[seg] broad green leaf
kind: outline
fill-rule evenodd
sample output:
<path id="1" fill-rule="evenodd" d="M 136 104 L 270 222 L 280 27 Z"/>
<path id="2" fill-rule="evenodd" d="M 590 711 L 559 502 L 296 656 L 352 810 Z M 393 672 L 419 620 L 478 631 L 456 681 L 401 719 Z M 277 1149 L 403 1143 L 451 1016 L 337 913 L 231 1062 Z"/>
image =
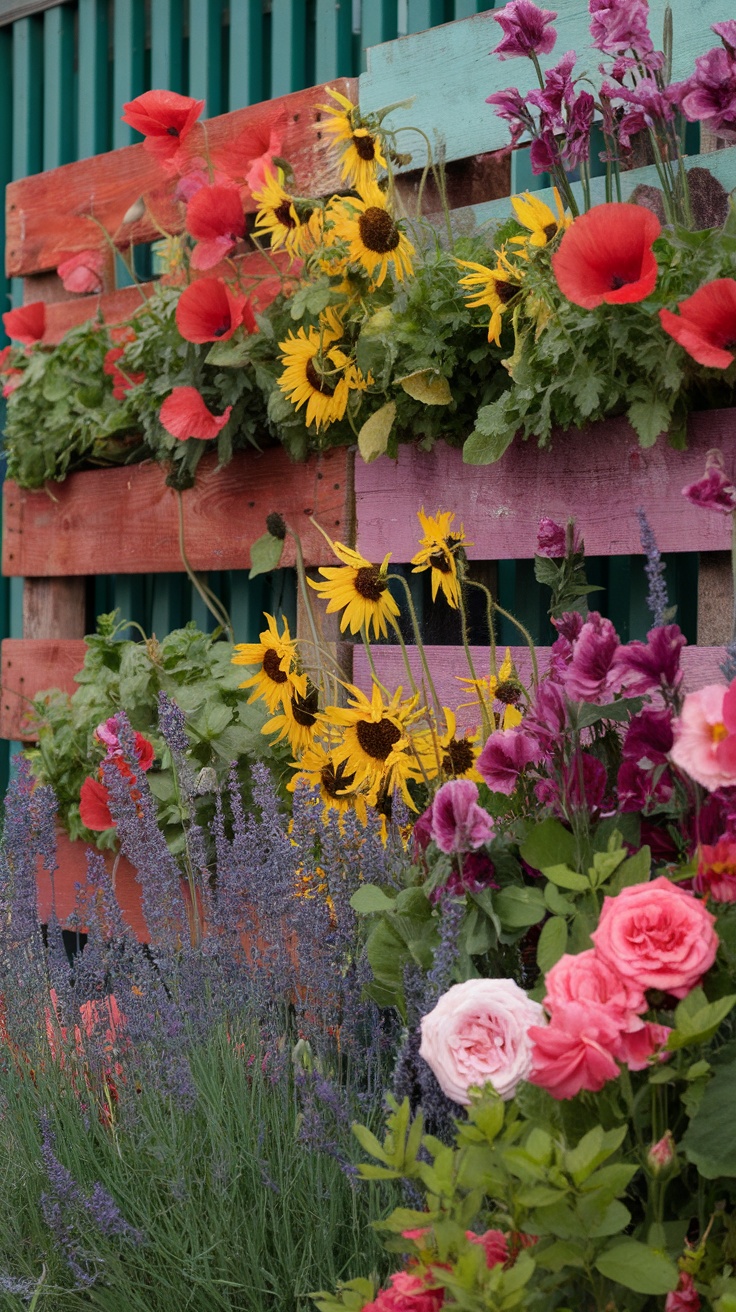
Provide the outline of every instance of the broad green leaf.
<path id="1" fill-rule="evenodd" d="M 384 911 L 392 911 L 395 907 L 395 899 L 391 898 L 380 887 L 369 884 L 364 884 L 350 897 L 350 905 L 359 914 L 367 914 Z"/>
<path id="2" fill-rule="evenodd" d="M 591 887 L 590 879 L 586 875 L 582 875 L 570 869 L 566 864 L 546 866 L 543 872 L 547 879 L 559 887 L 577 891 L 588 891 Z"/>
<path id="3" fill-rule="evenodd" d="M 279 567 L 284 545 L 283 540 L 267 532 L 252 544 L 250 549 L 251 567 L 248 578 L 252 579 L 261 574 L 267 573 Z"/>
<path id="4" fill-rule="evenodd" d="M 726 1066 L 719 1067 L 707 1087 L 701 1102 L 681 1142 L 688 1159 L 696 1165 L 701 1175 L 708 1179 L 736 1176 L 736 1137 L 734 1133 L 734 1108 L 736 1104 L 736 1061 Z"/>
<path id="5" fill-rule="evenodd" d="M 669 1052 L 688 1046 L 704 1042 L 712 1036 L 736 1003 L 736 995 L 728 995 L 709 1004 L 702 989 L 695 989 L 678 1004 L 675 1014 L 675 1027 L 668 1039 L 666 1047 Z"/>
<path id="6" fill-rule="evenodd" d="M 549 866 L 563 864 L 574 865 L 576 858 L 576 847 L 573 835 L 557 819 L 549 818 L 534 827 L 526 837 L 520 847 L 520 854 L 529 865 L 536 869 L 545 870 Z"/>
<path id="7" fill-rule="evenodd" d="M 537 963 L 541 971 L 546 974 L 566 952 L 568 934 L 567 925 L 564 918 L 557 916 L 552 916 L 543 926 L 537 947 Z"/>
<path id="8" fill-rule="evenodd" d="M 510 887 L 494 895 L 494 905 L 503 926 L 508 929 L 522 928 L 538 923 L 546 914 L 541 890 L 525 887 Z"/>
<path id="9" fill-rule="evenodd" d="M 359 451 L 365 463 L 369 463 L 385 453 L 396 413 L 396 405 L 395 401 L 389 401 L 367 419 L 362 426 L 358 435 L 358 445 Z"/>
<path id="10" fill-rule="evenodd" d="M 475 465 L 489 464 L 499 460 L 513 440 L 516 432 L 516 423 L 507 416 L 504 398 L 480 409 L 476 418 L 476 427 L 465 442 L 463 449 L 463 462 Z"/>
<path id="11" fill-rule="evenodd" d="M 595 1264 L 597 1270 L 608 1279 L 636 1292 L 651 1295 L 665 1295 L 676 1288 L 679 1277 L 677 1266 L 665 1254 L 636 1241 L 628 1239 L 606 1250 L 599 1256 Z"/>
<path id="12" fill-rule="evenodd" d="M 622 1126 L 607 1132 L 599 1125 L 584 1135 L 575 1148 L 567 1151 L 565 1155 L 566 1167 L 578 1185 L 582 1184 L 594 1170 L 620 1147 L 627 1134 L 627 1126 Z"/>
<path id="13" fill-rule="evenodd" d="M 418 371 L 396 380 L 407 394 L 426 405 L 449 405 L 453 399 L 451 390 L 446 377 L 432 368 Z"/>
<path id="14" fill-rule="evenodd" d="M 670 426 L 671 414 L 671 408 L 655 396 L 654 391 L 648 401 L 635 401 L 628 407 L 627 416 L 630 423 L 637 433 L 641 446 L 645 448 L 653 446 L 659 436 L 667 432 Z"/>

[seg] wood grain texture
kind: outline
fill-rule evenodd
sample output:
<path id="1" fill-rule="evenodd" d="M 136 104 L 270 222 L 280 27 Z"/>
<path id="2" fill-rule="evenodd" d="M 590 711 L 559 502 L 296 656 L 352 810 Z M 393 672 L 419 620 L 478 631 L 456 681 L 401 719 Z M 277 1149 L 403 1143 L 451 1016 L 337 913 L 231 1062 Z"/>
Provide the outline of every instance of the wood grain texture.
<path id="1" fill-rule="evenodd" d="M 458 679 L 470 677 L 462 648 L 448 646 L 444 647 L 429 645 L 426 649 L 429 666 L 441 703 L 456 711 L 459 703 L 470 701 L 467 686 L 460 683 Z M 690 647 L 683 649 L 682 658 L 686 689 L 691 692 L 711 683 L 724 684 L 724 679 L 719 667 L 725 655 L 723 647 Z M 400 647 L 388 646 L 374 646 L 373 651 L 378 676 L 391 691 L 400 685 L 408 691 L 408 681 Z M 354 684 L 367 691 L 371 688 L 371 676 L 365 650 L 357 645 L 354 652 Z M 531 680 L 531 665 L 528 648 L 511 647 L 511 654 L 522 681 L 527 687 Z M 470 648 L 478 678 L 489 675 L 489 648 L 479 646 Z M 477 708 L 457 709 L 458 725 L 465 730 L 479 723 Z M 419 686 L 421 682 L 421 665 L 415 649 L 409 648 L 410 666 Z M 537 657 L 541 674 L 548 668 L 550 648 L 537 648 Z M 498 648 L 498 662 L 503 659 L 505 648 Z"/>
<path id="2" fill-rule="evenodd" d="M 23 590 L 23 638 L 81 638 L 85 635 L 86 587 L 85 578 L 30 578 L 25 580 Z"/>
<path id="3" fill-rule="evenodd" d="M 508 126 L 484 103 L 487 96 L 511 85 L 525 93 L 538 85 L 531 61 L 516 58 L 511 63 L 488 56 L 503 35 L 491 13 L 481 13 L 460 22 L 437 27 L 367 50 L 367 71 L 360 77 L 360 102 L 363 112 L 373 111 L 389 104 L 413 97 L 411 105 L 393 112 L 388 121 L 391 127 L 417 126 L 425 131 L 433 143 L 443 142 L 448 160 L 507 147 L 509 139 Z M 694 58 L 716 44 L 710 25 L 724 16 L 723 0 L 693 0 L 675 7 L 675 36 L 672 81 L 679 81 L 692 71 Z M 564 52 L 574 48 L 580 54 L 578 69 L 597 79 L 601 55 L 589 47 L 589 18 L 587 0 L 567 0 L 558 6 L 557 42 L 553 53 L 542 60 L 544 67 L 552 67 Z M 661 38 L 666 0 L 652 0 L 649 7 L 650 27 L 658 49 Z M 425 146 L 417 134 L 403 133 L 401 148 L 413 152 L 413 168 L 425 164 Z"/>
<path id="4" fill-rule="evenodd" d="M 422 505 L 429 514 L 440 508 L 455 510 L 471 543 L 470 559 L 517 559 L 533 557 L 539 518 L 544 515 L 561 522 L 574 515 L 590 556 L 641 554 L 637 508 L 643 506 L 662 552 L 725 551 L 731 546 L 728 517 L 705 512 L 685 502 L 680 490 L 703 474 L 706 451 L 715 446 L 733 452 L 736 438 L 736 408 L 690 416 L 688 451 L 674 451 L 661 438 L 654 447 L 643 451 L 626 419 L 605 420 L 586 429 L 555 434 L 551 449 L 540 450 L 533 441 L 513 443 L 498 463 L 486 466 L 463 465 L 461 452 L 439 442 L 430 453 L 402 446 L 396 463 L 383 456 L 368 466 L 358 459 L 355 471 L 358 550 L 371 559 L 379 561 L 390 548 L 394 560 L 406 562 L 416 553 L 419 535 L 416 512 Z"/>
<path id="5" fill-rule="evenodd" d="M 698 610 L 697 635 L 698 643 L 705 646 L 728 643 L 732 635 L 734 610 L 734 583 L 730 555 L 706 552 L 701 554 L 698 566 Z"/>
<path id="6" fill-rule="evenodd" d="M 6 267 L 8 276 L 21 276 L 53 269 L 69 252 L 100 245 L 99 227 L 86 216 L 93 215 L 121 246 L 155 240 L 160 235 L 148 215 L 135 224 L 120 227 L 126 211 L 140 196 L 144 196 L 157 223 L 168 232 L 182 231 L 184 208 L 172 199 L 172 186 L 141 143 L 18 180 L 8 186 L 6 202 Z M 324 195 L 340 185 L 337 157 L 328 140 L 314 128 L 320 117 L 319 104 L 326 102 L 325 88 L 316 86 L 207 120 L 207 144 L 214 156 L 247 130 L 270 125 L 283 110 L 287 123 L 282 152 L 294 167 L 298 194 Z M 204 153 L 204 132 L 200 126 L 187 139 L 187 150 L 193 157 Z M 340 78 L 333 85 L 352 98 L 357 97 L 357 82 Z M 249 196 L 246 207 L 251 211 L 256 207 Z"/>
<path id="7" fill-rule="evenodd" d="M 140 465 L 78 473 L 47 491 L 24 492 L 8 479 L 4 485 L 3 571 L 6 575 L 51 577 L 113 573 L 120 574 L 177 572 L 184 570 L 179 547 L 178 498 L 165 483 L 165 470 L 150 462 Z M 260 452 L 239 452 L 227 467 L 217 472 L 215 456 L 205 456 L 198 469 L 196 486 L 183 493 L 185 550 L 192 568 L 199 571 L 250 568 L 250 545 L 265 532 L 265 515 L 276 510 L 299 532 L 307 565 L 319 565 L 332 558 L 328 544 L 310 521 L 312 514 L 330 535 L 341 539 L 349 533 L 352 519 L 351 453 L 338 447 L 296 465 L 281 447 Z M 282 564 L 294 565 L 293 540 L 287 537 Z"/>
<path id="8" fill-rule="evenodd" d="M 2 687 L 0 691 L 0 738 L 14 740 L 33 740 L 35 733 L 26 723 L 31 701 L 39 691 L 55 687 L 71 693 L 77 688 L 73 677 L 83 667 L 86 651 L 85 640 L 4 639 L 0 651 L 0 666 L 2 670 Z"/>

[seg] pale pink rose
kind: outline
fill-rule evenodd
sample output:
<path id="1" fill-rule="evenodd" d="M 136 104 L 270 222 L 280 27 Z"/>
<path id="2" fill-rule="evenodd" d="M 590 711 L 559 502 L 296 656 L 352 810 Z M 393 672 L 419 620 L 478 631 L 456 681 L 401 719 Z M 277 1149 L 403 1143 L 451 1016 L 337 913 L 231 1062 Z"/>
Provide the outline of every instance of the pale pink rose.
<path id="1" fill-rule="evenodd" d="M 619 1071 L 615 1056 L 619 1048 L 621 1032 L 618 1023 L 605 1010 L 574 1001 L 561 1011 L 547 1027 L 533 1026 L 528 1033 L 533 1045 L 532 1056 L 533 1068 L 528 1080 L 544 1089 L 557 1100 L 570 1099 L 582 1090 L 597 1092 L 610 1080 L 617 1078 Z"/>
<path id="2" fill-rule="evenodd" d="M 724 685 L 709 685 L 689 694 L 685 697 L 680 718 L 674 722 L 675 741 L 669 757 L 681 770 L 710 791 L 736 784 L 736 681 L 728 688 Z"/>
<path id="3" fill-rule="evenodd" d="M 446 1096 L 462 1105 L 470 1105 L 469 1088 L 490 1082 L 501 1098 L 507 1100 L 513 1097 L 518 1084 L 527 1077 L 531 1068 L 531 1042 L 528 1036 L 529 1027 L 545 1025 L 544 1011 L 540 1004 L 532 1001 L 514 981 L 506 979 L 474 979 L 452 986 L 441 998 L 433 1010 L 422 1019 L 420 1055 L 431 1068 Z"/>
<path id="4" fill-rule="evenodd" d="M 623 889 L 616 897 L 605 897 L 598 927 L 591 936 L 598 954 L 636 988 L 661 990 L 681 999 L 691 991 L 714 962 L 718 945 L 718 938 L 713 927 L 715 919 L 692 893 L 678 887 L 662 875 L 655 880 Z"/>
<path id="5" fill-rule="evenodd" d="M 615 968 L 601 957 L 595 950 L 590 949 L 576 955 L 565 954 L 550 970 L 545 979 L 546 994 L 543 1000 L 545 1009 L 553 1015 L 573 1001 L 605 1008 L 613 1019 L 620 1020 L 622 1029 L 627 1026 L 630 1015 L 647 1009 L 643 990 L 621 976 Z"/>

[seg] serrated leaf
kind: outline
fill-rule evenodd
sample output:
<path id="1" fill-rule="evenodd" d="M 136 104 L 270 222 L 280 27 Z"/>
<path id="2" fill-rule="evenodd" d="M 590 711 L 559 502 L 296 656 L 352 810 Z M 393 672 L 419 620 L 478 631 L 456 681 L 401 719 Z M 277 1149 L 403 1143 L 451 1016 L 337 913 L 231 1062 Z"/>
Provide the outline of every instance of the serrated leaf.
<path id="1" fill-rule="evenodd" d="M 426 405 L 438 405 L 442 406 L 450 404 L 453 399 L 451 390 L 447 378 L 436 370 L 430 369 L 417 371 L 396 381 L 408 395 Z"/>
<path id="2" fill-rule="evenodd" d="M 371 462 L 386 452 L 389 438 L 394 422 L 396 414 L 396 405 L 395 401 L 389 401 L 367 419 L 362 426 L 358 435 L 358 445 L 359 451 L 365 463 Z"/>
<path id="3" fill-rule="evenodd" d="M 279 567 L 284 545 L 283 539 L 274 537 L 271 533 L 267 532 L 252 544 L 250 549 L 251 565 L 248 579 L 252 579 L 261 574 L 267 573 Z"/>
<path id="4" fill-rule="evenodd" d="M 653 395 L 650 399 L 643 401 L 635 401 L 628 407 L 627 418 L 637 433 L 641 447 L 648 448 L 655 444 L 659 436 L 667 432 L 671 418 L 671 408 Z"/>

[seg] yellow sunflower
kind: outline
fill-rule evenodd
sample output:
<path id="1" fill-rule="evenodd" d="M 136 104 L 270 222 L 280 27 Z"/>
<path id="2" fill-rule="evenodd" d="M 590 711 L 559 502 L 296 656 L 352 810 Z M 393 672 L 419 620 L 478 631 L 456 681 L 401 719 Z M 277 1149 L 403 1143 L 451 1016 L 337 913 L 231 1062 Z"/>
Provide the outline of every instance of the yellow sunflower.
<path id="1" fill-rule="evenodd" d="M 360 198 L 333 199 L 328 210 L 335 235 L 347 244 L 349 260 L 361 265 L 374 280 L 376 286 L 382 286 L 391 265 L 394 276 L 400 281 L 411 275 L 414 249 L 396 223 L 387 205 L 386 197 L 374 181 L 359 188 Z"/>
<path id="2" fill-rule="evenodd" d="M 528 192 L 518 197 L 513 197 L 511 201 L 518 222 L 531 233 L 530 237 L 520 235 L 511 239 L 512 244 L 523 246 L 543 247 L 572 223 L 572 215 L 564 211 L 559 192 L 555 186 L 553 192 L 557 213 L 538 197 Z"/>
<path id="3" fill-rule="evenodd" d="M 295 205 L 295 198 L 286 191 L 283 186 L 284 178 L 283 170 L 279 169 L 277 175 L 267 169 L 265 183 L 263 187 L 253 192 L 253 197 L 259 207 L 255 222 L 254 233 L 257 237 L 268 236 L 271 249 L 283 247 L 292 255 L 298 253 L 299 245 L 302 235 L 302 223 Z"/>
<path id="4" fill-rule="evenodd" d="M 331 134 L 335 143 L 341 147 L 341 177 L 349 187 L 357 187 L 360 191 L 375 179 L 377 168 L 387 168 L 380 135 L 369 130 L 361 116 L 359 108 L 339 92 L 327 87 L 327 94 L 331 96 L 337 105 L 317 105 L 318 109 L 330 116 L 328 121 L 321 120 L 317 125 L 318 129 Z"/>
<path id="5" fill-rule="evenodd" d="M 472 689 L 474 696 L 470 702 L 459 704 L 458 709 L 479 707 L 484 704 L 493 715 L 493 704 L 498 701 L 505 709 L 497 714 L 502 728 L 513 728 L 521 722 L 523 715 L 516 704 L 524 693 L 515 670 L 508 646 L 497 677 L 492 674 L 486 679 L 472 679 L 456 676 L 461 683 L 468 686 L 468 692 Z"/>
<path id="6" fill-rule="evenodd" d="M 407 730 L 415 717 L 418 696 L 402 700 L 402 689 L 398 688 L 389 702 L 385 703 L 379 688 L 374 684 L 371 700 L 356 686 L 346 685 L 350 694 L 348 707 L 326 707 L 325 718 L 332 724 L 344 727 L 344 736 L 341 751 L 345 758 L 345 770 L 353 775 L 356 786 L 365 785 L 369 790 L 369 800 L 375 801 L 380 793 L 399 789 L 410 807 L 414 804 L 406 786 L 410 780 L 421 781 L 421 772 L 411 748 Z"/>
<path id="7" fill-rule="evenodd" d="M 298 770 L 286 786 L 293 793 L 300 784 L 319 789 L 319 795 L 323 805 L 326 819 L 330 810 L 334 810 L 341 816 L 353 808 L 363 824 L 367 821 L 366 799 L 364 791 L 355 786 L 355 776 L 348 771 L 344 755 L 340 749 L 335 750 L 316 739 L 306 748 L 299 763 L 294 763 Z"/>
<path id="8" fill-rule="evenodd" d="M 310 586 L 328 601 L 327 614 L 344 610 L 339 627 L 343 632 L 349 624 L 352 635 L 365 628 L 367 638 L 372 625 L 375 637 L 387 636 L 387 621 L 399 616 L 399 608 L 389 589 L 387 571 L 390 552 L 380 566 L 373 564 L 356 551 L 338 542 L 329 543 L 334 553 L 344 564 L 340 567 L 319 567 L 325 582 L 308 579 Z"/>
<path id="9" fill-rule="evenodd" d="M 467 733 L 458 738 L 456 717 L 450 708 L 444 707 L 445 731 L 442 735 L 427 732 L 415 737 L 415 748 L 420 757 L 423 769 L 428 779 L 432 780 L 441 773 L 447 779 L 464 778 L 482 782 L 482 777 L 475 767 L 475 761 L 479 753 L 478 733 Z"/>
<path id="10" fill-rule="evenodd" d="M 427 516 L 423 508 L 417 513 L 424 536 L 421 540 L 421 549 L 411 560 L 415 573 L 431 569 L 432 601 L 436 600 L 437 593 L 440 588 L 450 608 L 458 608 L 460 589 L 455 556 L 468 544 L 461 524 L 459 532 L 453 532 L 451 527 L 455 518 L 454 512 L 438 512 L 436 516 Z"/>
<path id="11" fill-rule="evenodd" d="M 308 425 L 314 423 L 317 428 L 325 428 L 344 417 L 350 389 L 344 369 L 347 357 L 330 343 L 334 341 L 334 335 L 323 330 L 300 327 L 295 335 L 291 332 L 286 340 L 279 343 L 282 354 L 281 359 L 285 367 L 277 383 L 297 410 L 307 403 L 306 420 Z"/>
<path id="12" fill-rule="evenodd" d="M 471 261 L 457 260 L 457 265 L 472 271 L 459 280 L 461 287 L 474 293 L 467 303 L 469 307 L 487 306 L 492 312 L 488 330 L 488 341 L 499 345 L 503 313 L 521 290 L 523 275 L 521 271 L 511 264 L 506 255 L 501 251 L 496 251 L 498 265 L 493 269 Z"/>
<path id="13" fill-rule="evenodd" d="M 298 691 L 293 690 L 291 696 L 279 709 L 278 713 L 264 724 L 261 730 L 262 734 L 276 734 L 275 742 L 287 739 L 295 755 L 301 756 L 313 742 L 315 730 L 318 720 L 319 691 L 308 682 L 306 696 L 302 696 Z"/>
<path id="14" fill-rule="evenodd" d="M 260 642 L 256 644 L 237 644 L 232 659 L 232 664 L 258 666 L 256 673 L 238 686 L 245 688 L 254 687 L 249 702 L 261 697 L 273 715 L 288 704 L 294 693 L 305 699 L 307 692 L 307 676 L 298 672 L 298 658 L 296 644 L 290 635 L 288 622 L 282 615 L 283 633 L 279 634 L 277 622 L 273 616 L 265 614 L 269 627 L 260 634 Z"/>

